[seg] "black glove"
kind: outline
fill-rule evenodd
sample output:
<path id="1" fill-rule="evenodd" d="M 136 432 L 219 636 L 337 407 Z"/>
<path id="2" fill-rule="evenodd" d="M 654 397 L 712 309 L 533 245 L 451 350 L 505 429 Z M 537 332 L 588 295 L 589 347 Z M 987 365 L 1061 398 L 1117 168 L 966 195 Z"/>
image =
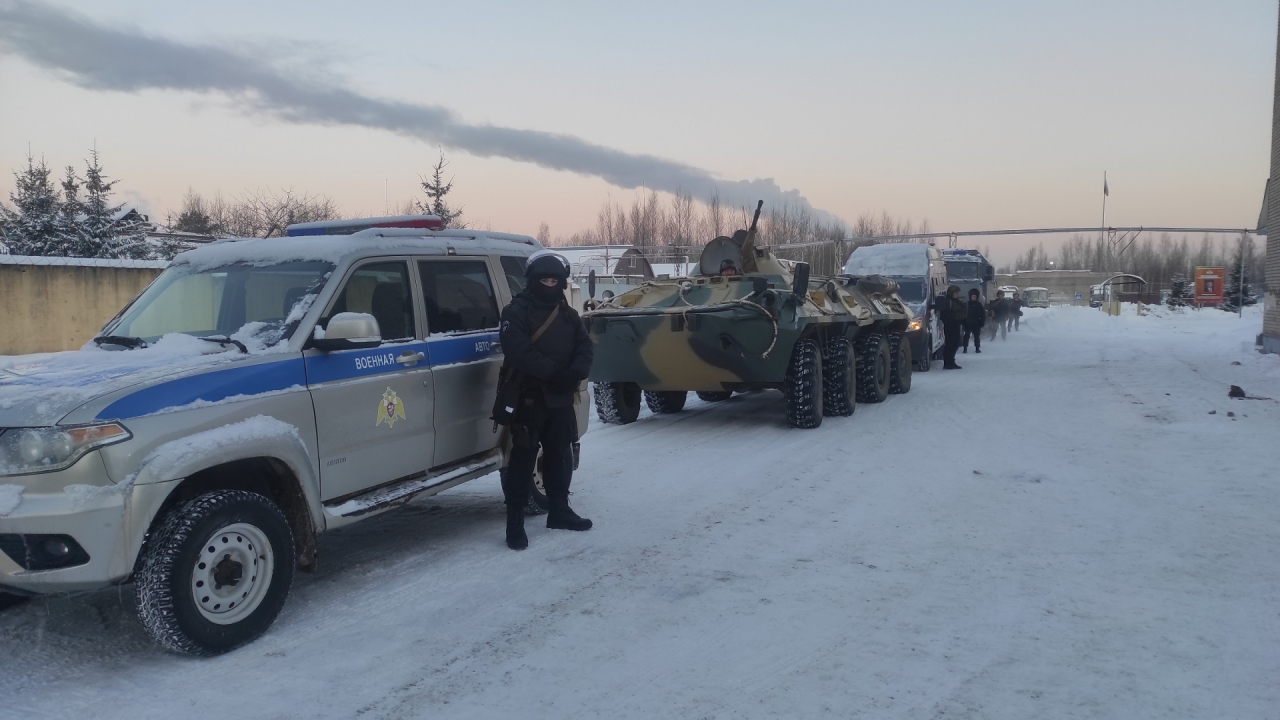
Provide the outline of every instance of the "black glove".
<path id="1" fill-rule="evenodd" d="M 565 368 L 554 372 L 548 380 L 549 387 L 558 392 L 566 393 L 574 391 L 577 387 L 581 380 L 580 376 L 572 370 Z"/>

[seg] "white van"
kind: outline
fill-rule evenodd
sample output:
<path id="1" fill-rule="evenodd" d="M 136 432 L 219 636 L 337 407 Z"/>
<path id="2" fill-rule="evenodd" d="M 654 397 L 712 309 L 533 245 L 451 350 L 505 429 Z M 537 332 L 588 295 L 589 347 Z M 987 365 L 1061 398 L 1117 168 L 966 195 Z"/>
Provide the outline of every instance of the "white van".
<path id="1" fill-rule="evenodd" d="M 942 325 L 932 310 L 933 301 L 937 296 L 945 294 L 948 283 L 946 266 L 940 251 L 933 246 L 920 243 L 887 243 L 856 248 L 847 261 L 844 271 L 847 275 L 881 275 L 894 279 L 899 285 L 898 295 L 910 308 L 914 316 L 908 330 L 916 371 L 927 371 L 943 345 Z"/>

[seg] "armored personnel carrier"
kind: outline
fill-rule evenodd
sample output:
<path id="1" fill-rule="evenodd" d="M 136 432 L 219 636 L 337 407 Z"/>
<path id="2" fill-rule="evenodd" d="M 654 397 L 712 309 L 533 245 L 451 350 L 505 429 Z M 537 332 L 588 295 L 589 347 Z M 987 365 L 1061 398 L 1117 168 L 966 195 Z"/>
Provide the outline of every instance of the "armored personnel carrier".
<path id="1" fill-rule="evenodd" d="M 903 340 L 913 313 L 898 296 L 895 281 L 879 276 L 810 277 L 808 264 L 781 260 L 755 242 L 761 201 L 749 229 L 709 241 L 701 256 L 697 273 L 689 278 L 655 279 L 601 303 L 590 301 L 584 318 L 596 351 L 591 377 L 598 416 L 605 422 L 623 424 L 637 420 L 642 396 L 653 413 L 680 412 L 690 391 L 705 401 L 722 401 L 741 391 L 776 389 L 785 393 L 788 423 L 795 428 L 818 428 L 824 416 L 849 416 L 859 401 L 873 403 L 910 390 L 912 366 L 910 343 Z"/>

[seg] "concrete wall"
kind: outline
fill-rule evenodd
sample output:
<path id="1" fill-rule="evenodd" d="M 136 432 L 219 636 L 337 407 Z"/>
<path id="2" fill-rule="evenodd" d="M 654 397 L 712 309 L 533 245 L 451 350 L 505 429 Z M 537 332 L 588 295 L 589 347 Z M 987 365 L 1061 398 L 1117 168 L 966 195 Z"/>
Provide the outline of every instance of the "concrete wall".
<path id="1" fill-rule="evenodd" d="M 76 349 L 93 337 L 102 326 L 139 293 L 162 271 L 158 268 L 0 264 L 0 355 L 8 355 Z"/>
<path id="2" fill-rule="evenodd" d="M 1081 294 L 1083 304 L 1087 304 L 1090 297 L 1090 290 L 1093 285 L 1100 284 L 1111 277 L 1116 273 L 1102 272 L 1058 270 L 1024 271 L 1013 274 L 996 274 L 996 286 L 1012 285 L 1020 288 L 1031 287 L 1043 287 L 1049 290 L 1051 302 L 1072 302 L 1075 294 Z"/>

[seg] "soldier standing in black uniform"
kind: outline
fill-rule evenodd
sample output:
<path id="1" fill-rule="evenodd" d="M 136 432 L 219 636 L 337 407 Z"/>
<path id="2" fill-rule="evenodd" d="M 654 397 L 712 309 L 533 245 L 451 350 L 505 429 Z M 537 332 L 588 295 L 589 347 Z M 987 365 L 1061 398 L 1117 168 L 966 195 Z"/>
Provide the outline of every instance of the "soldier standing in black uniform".
<path id="1" fill-rule="evenodd" d="M 955 357 L 961 342 L 961 328 L 967 317 L 967 304 L 959 298 L 960 288 L 954 284 L 948 287 L 946 297 L 938 298 L 937 309 L 943 324 L 944 334 L 943 369 L 962 369 L 955 361 Z"/>
<path id="2" fill-rule="evenodd" d="M 566 302 L 564 294 L 569 275 L 569 264 L 561 255 L 545 250 L 530 256 L 525 266 L 527 285 L 502 312 L 500 339 L 505 357 L 504 364 L 521 373 L 519 402 L 511 428 L 513 444 L 509 465 L 501 480 L 507 508 L 506 542 L 511 549 L 522 550 L 529 544 L 524 528 L 524 509 L 527 504 L 539 447 L 543 453 L 543 479 L 549 506 L 546 526 L 552 529 L 589 530 L 593 522 L 579 516 L 569 507 L 568 499 L 572 468 L 572 444 L 578 436 L 574 402 L 579 385 L 589 374 L 594 350 L 581 318 Z"/>
<path id="3" fill-rule="evenodd" d="M 963 352 L 967 354 L 970 337 L 972 337 L 976 353 L 981 353 L 981 332 L 986 320 L 986 309 L 979 300 L 980 294 L 977 289 L 970 289 L 967 306 L 967 316 L 963 331 L 962 342 Z"/>

